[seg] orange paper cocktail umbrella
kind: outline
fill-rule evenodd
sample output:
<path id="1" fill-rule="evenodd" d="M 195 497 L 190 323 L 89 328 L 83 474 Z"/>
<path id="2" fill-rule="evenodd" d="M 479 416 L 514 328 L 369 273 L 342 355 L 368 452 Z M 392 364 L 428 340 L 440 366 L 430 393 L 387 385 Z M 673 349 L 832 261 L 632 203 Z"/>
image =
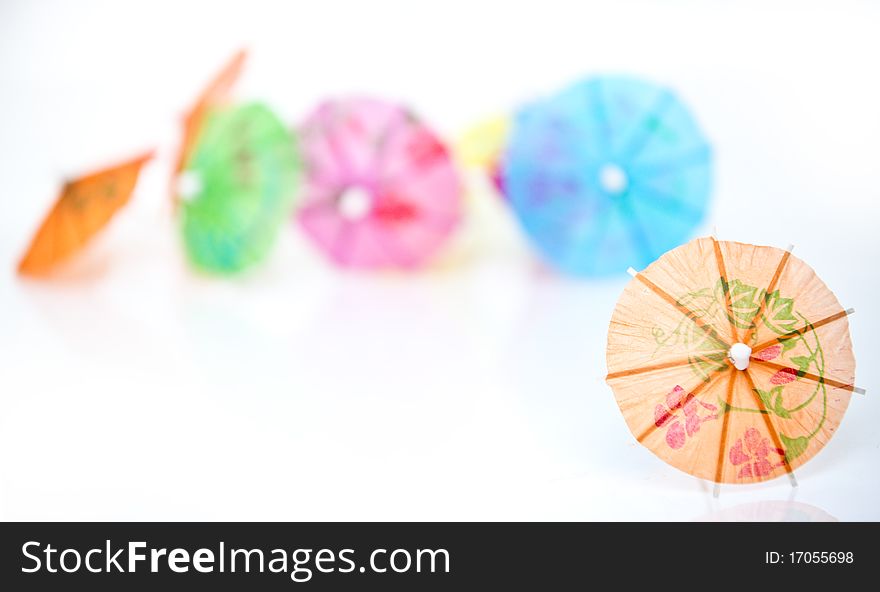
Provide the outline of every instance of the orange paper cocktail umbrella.
<path id="1" fill-rule="evenodd" d="M 28 250 L 19 263 L 18 270 L 21 275 L 46 275 L 58 264 L 79 250 L 106 225 L 119 209 L 127 203 L 135 187 L 142 165 L 152 157 L 152 153 L 147 153 L 125 162 L 78 178 L 65 184 L 56 202 L 35 234 Z"/>
<path id="2" fill-rule="evenodd" d="M 719 483 L 744 483 L 762 481 L 789 474 L 820 451 L 838 429 L 853 391 L 864 392 L 854 386 L 855 361 L 851 344 L 846 311 L 812 269 L 788 250 L 701 238 L 668 252 L 640 273 L 626 286 L 613 314 L 608 334 L 607 361 L 609 382 L 627 424 L 640 443 L 668 463 L 692 475 Z"/>

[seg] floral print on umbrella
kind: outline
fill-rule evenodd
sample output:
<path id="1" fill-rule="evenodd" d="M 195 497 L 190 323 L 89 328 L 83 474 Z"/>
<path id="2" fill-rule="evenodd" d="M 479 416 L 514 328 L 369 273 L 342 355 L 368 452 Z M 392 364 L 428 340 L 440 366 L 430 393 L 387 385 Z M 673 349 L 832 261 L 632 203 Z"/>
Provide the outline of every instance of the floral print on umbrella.
<path id="1" fill-rule="evenodd" d="M 785 452 L 781 449 L 772 446 L 769 439 L 761 436 L 760 432 L 754 428 L 748 428 L 729 451 L 730 462 L 735 466 L 741 467 L 737 474 L 737 478 L 765 477 L 769 476 L 775 468 L 785 465 Z M 774 455 L 771 460 L 771 452 Z"/>
<path id="2" fill-rule="evenodd" d="M 659 427 L 668 426 L 665 438 L 669 448 L 678 449 L 683 447 L 687 438 L 692 436 L 698 432 L 702 423 L 712 420 L 717 419 L 717 407 L 699 400 L 691 393 L 686 393 L 681 386 L 677 385 L 666 395 L 666 406 L 659 404 L 655 405 L 655 425 Z M 707 415 L 699 416 L 700 407 L 712 412 Z M 684 425 L 682 425 L 682 417 L 678 415 L 678 410 L 682 411 Z"/>

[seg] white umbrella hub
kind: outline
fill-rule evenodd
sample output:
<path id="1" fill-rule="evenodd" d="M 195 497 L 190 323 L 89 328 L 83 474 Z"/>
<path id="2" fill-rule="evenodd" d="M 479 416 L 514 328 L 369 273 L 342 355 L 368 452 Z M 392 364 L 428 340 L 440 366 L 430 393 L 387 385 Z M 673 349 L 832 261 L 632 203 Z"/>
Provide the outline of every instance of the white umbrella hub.
<path id="1" fill-rule="evenodd" d="M 607 193 L 615 196 L 623 193 L 627 188 L 629 184 L 628 175 L 622 167 L 613 163 L 607 163 L 600 168 L 599 175 L 599 182 L 603 190 Z"/>
<path id="2" fill-rule="evenodd" d="M 350 186 L 338 197 L 337 206 L 339 212 L 342 217 L 348 220 L 359 220 L 368 215 L 372 208 L 373 204 L 373 200 L 372 196 L 368 190 L 359 186 Z"/>
<path id="3" fill-rule="evenodd" d="M 728 352 L 728 356 L 736 369 L 741 370 L 746 370 L 749 366 L 752 349 L 747 345 L 743 343 L 735 343 L 730 348 Z"/>

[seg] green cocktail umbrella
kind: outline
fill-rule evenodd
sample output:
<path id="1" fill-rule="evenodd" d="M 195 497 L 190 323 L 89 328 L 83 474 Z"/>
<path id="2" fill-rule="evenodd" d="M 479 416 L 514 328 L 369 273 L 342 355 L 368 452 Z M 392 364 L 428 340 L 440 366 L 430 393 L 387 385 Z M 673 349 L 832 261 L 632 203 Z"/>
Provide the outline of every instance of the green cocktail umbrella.
<path id="1" fill-rule="evenodd" d="M 252 103 L 216 110 L 210 114 L 194 150 L 184 165 L 178 185 L 181 202 L 180 214 L 183 239 L 189 259 L 197 268 L 214 273 L 235 273 L 259 263 L 267 256 L 283 224 L 289 217 L 299 177 L 300 164 L 294 140 L 280 120 L 264 104 Z"/>

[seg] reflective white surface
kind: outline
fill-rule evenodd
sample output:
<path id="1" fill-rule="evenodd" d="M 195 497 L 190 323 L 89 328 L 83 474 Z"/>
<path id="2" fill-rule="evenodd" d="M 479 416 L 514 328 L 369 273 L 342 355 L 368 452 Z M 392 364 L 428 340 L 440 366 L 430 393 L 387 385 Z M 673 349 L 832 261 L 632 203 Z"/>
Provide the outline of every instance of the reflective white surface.
<path id="1" fill-rule="evenodd" d="M 0 519 L 571 520 L 804 519 L 793 503 L 814 507 L 822 518 L 880 520 L 880 411 L 876 341 L 880 203 L 880 90 L 876 70 L 878 5 L 843 1 L 826 11 L 797 4 L 692 3 L 438 3 L 430 19 L 408 2 L 289 5 L 175 3 L 3 2 L 0 13 Z M 854 397 L 840 431 L 822 453 L 797 472 L 800 486 L 794 493 L 785 478 L 757 486 L 723 487 L 717 501 L 708 486 L 662 463 L 632 438 L 604 381 L 605 334 L 612 309 L 628 277 L 598 283 L 561 278 L 535 260 L 501 205 L 484 192 L 475 196 L 465 228 L 433 268 L 414 275 L 342 273 L 332 269 L 292 225 L 265 267 L 233 281 L 195 276 L 183 261 L 165 192 L 179 115 L 214 69 L 244 40 L 253 51 L 240 93 L 267 99 L 291 123 L 324 94 L 358 89 L 407 100 L 450 136 L 482 117 L 591 72 L 623 70 L 673 85 L 691 106 L 716 147 L 716 198 L 704 234 L 716 226 L 719 237 L 782 246 L 791 243 L 855 314 L 850 318 L 860 384 L 869 394 Z M 50 282 L 20 281 L 13 273 L 15 263 L 64 176 L 99 166 L 155 143 L 160 149 L 130 205 L 63 278 Z"/>

